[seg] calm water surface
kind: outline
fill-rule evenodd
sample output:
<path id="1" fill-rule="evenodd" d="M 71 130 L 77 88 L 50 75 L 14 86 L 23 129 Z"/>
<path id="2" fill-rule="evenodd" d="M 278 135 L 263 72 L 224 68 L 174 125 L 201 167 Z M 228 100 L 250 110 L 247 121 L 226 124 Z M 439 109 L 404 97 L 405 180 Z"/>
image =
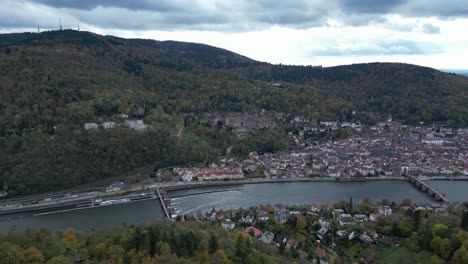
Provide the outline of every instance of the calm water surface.
<path id="1" fill-rule="evenodd" d="M 431 197 L 420 191 L 405 181 L 369 181 L 367 182 L 348 182 L 344 183 L 330 182 L 305 182 L 250 184 L 246 185 L 228 187 L 212 187 L 175 191 L 168 193 L 172 197 L 172 204 L 178 213 L 182 214 L 195 211 L 199 209 L 204 210 L 210 210 L 213 206 L 217 209 L 236 208 L 253 206 L 261 204 L 311 204 L 316 202 L 325 203 L 334 203 L 340 200 L 348 200 L 351 196 L 356 203 L 366 198 L 375 201 L 385 198 L 395 201 L 400 201 L 406 198 L 410 198 L 415 203 L 427 203 L 432 201 Z M 222 192 L 218 192 L 198 194 L 197 193 L 220 189 L 227 191 Z"/>
<path id="2" fill-rule="evenodd" d="M 468 201 L 468 181 L 464 180 L 455 181 L 441 180 L 430 180 L 432 181 L 427 181 L 428 184 L 433 187 L 441 193 L 445 195 L 452 202 L 459 202 Z"/>
<path id="3" fill-rule="evenodd" d="M 30 227 L 39 228 L 59 229 L 61 230 L 70 227 L 80 230 L 89 230 L 95 228 L 102 228 L 110 225 L 133 224 L 141 224 L 150 222 L 157 218 L 162 218 L 164 215 L 159 200 L 147 200 L 138 202 L 90 208 L 42 215 L 20 214 L 0 216 L 0 230 L 8 230 L 13 227 L 21 229 Z"/>

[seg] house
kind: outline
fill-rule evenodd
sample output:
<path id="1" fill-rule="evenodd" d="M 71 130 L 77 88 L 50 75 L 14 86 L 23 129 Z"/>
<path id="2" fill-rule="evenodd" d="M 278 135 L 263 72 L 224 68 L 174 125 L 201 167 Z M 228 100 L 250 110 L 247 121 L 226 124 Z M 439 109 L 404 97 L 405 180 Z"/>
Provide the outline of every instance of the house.
<path id="1" fill-rule="evenodd" d="M 254 219 L 251 213 L 249 212 L 251 211 L 245 211 L 242 215 L 242 219 L 241 219 L 243 223 L 245 223 L 252 224 L 254 221 Z"/>
<path id="2" fill-rule="evenodd" d="M 334 216 L 342 214 L 343 214 L 346 212 L 342 209 L 341 209 L 337 208 L 339 209 L 334 209 L 332 213 L 333 215 Z"/>
<path id="3" fill-rule="evenodd" d="M 268 213 L 262 210 L 261 212 L 260 210 L 259 216 L 259 220 L 262 221 L 267 221 L 269 218 Z"/>
<path id="4" fill-rule="evenodd" d="M 251 234 L 256 238 L 260 238 L 263 234 L 263 232 L 259 229 L 252 226 L 250 226 L 246 228 L 246 231 L 250 234 Z"/>
<path id="5" fill-rule="evenodd" d="M 285 213 L 281 212 L 275 212 L 275 220 L 276 220 L 281 224 L 283 224 L 287 222 L 287 215 Z"/>
<path id="6" fill-rule="evenodd" d="M 290 211 L 290 215 L 299 215 L 302 213 L 300 211 L 294 210 L 292 211 Z"/>
<path id="7" fill-rule="evenodd" d="M 369 220 L 374 222 L 377 221 L 378 217 L 380 217 L 380 214 L 374 213 L 373 213 L 369 215 Z"/>
<path id="8" fill-rule="evenodd" d="M 366 215 L 360 214 L 355 214 L 354 216 L 354 220 L 357 222 L 361 223 L 366 222 L 368 221 L 368 217 Z"/>
<path id="9" fill-rule="evenodd" d="M 221 220 L 225 219 L 226 217 L 226 212 L 222 209 L 221 209 L 217 211 L 216 214 L 216 219 Z"/>
<path id="10" fill-rule="evenodd" d="M 312 205 L 310 211 L 316 213 L 320 212 L 320 211 L 322 208 L 321 204 L 315 203 L 317 204 Z"/>
<path id="11" fill-rule="evenodd" d="M 0 191 L 0 197 L 6 197 L 8 194 L 6 191 Z"/>
<path id="12" fill-rule="evenodd" d="M 260 239 L 263 243 L 267 244 L 271 244 L 272 243 L 275 236 L 273 235 L 275 234 L 269 231 L 267 231 L 261 235 Z"/>
<path id="13" fill-rule="evenodd" d="M 105 191 L 108 192 L 113 192 L 122 190 L 125 184 L 122 182 L 115 182 L 110 185 L 106 187 Z"/>
<path id="14" fill-rule="evenodd" d="M 316 256 L 321 259 L 326 257 L 326 253 L 325 249 L 318 247 L 315 250 L 315 256 Z"/>
<path id="15" fill-rule="evenodd" d="M 149 127 L 145 124 L 144 124 L 143 120 L 125 120 L 124 122 L 124 126 L 131 129 L 139 131 L 142 131 L 148 128 Z"/>
<path id="16" fill-rule="evenodd" d="M 229 219 L 227 219 L 221 222 L 221 226 L 225 229 L 229 230 L 233 230 L 235 227 L 235 223 Z"/>
<path id="17" fill-rule="evenodd" d="M 102 125 L 103 128 L 106 129 L 111 129 L 115 127 L 116 125 L 116 123 L 114 122 L 104 122 Z"/>
<path id="18" fill-rule="evenodd" d="M 386 216 L 388 216 L 392 214 L 392 209 L 388 206 L 381 206 L 377 208 L 379 214 Z"/>
<path id="19" fill-rule="evenodd" d="M 317 237 L 321 240 L 325 237 L 329 230 L 328 228 L 322 227 L 321 229 L 317 231 Z"/>
<path id="20" fill-rule="evenodd" d="M 98 124 L 96 123 L 85 123 L 84 125 L 84 129 L 87 130 L 96 129 L 98 128 Z"/>
<path id="21" fill-rule="evenodd" d="M 128 118 L 128 115 L 124 113 L 120 113 L 118 116 L 119 118 L 126 119 Z"/>
<path id="22" fill-rule="evenodd" d="M 359 237 L 360 240 L 367 244 L 369 244 L 374 243 L 374 242 L 378 237 L 377 233 L 376 232 L 371 230 L 366 230 L 368 231 L 364 231 Z"/>
<path id="23" fill-rule="evenodd" d="M 286 248 L 294 248 L 296 247 L 298 243 L 297 240 L 296 240 L 292 238 L 291 238 L 287 240 L 286 243 Z"/>
<path id="24" fill-rule="evenodd" d="M 345 230 L 339 230 L 336 232 L 339 237 L 342 238 L 343 238 L 348 235 L 348 232 Z"/>
<path id="25" fill-rule="evenodd" d="M 339 220 L 339 224 L 342 226 L 346 226 L 353 223 L 353 217 L 349 214 L 341 214 Z"/>
<path id="26" fill-rule="evenodd" d="M 332 222 L 324 218 L 320 218 L 319 221 L 320 226 L 322 227 L 329 228 L 331 223 Z"/>

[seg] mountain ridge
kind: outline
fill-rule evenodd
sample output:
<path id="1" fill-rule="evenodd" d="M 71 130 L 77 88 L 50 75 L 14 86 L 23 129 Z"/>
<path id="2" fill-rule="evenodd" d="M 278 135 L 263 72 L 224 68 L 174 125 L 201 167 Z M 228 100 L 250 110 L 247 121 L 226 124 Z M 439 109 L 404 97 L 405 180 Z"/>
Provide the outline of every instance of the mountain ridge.
<path id="1" fill-rule="evenodd" d="M 258 147 L 270 151 L 279 150 L 288 146 L 284 128 L 279 127 L 273 131 L 261 131 L 244 139 L 237 138 L 233 132 L 227 129 L 203 125 L 204 114 L 215 112 L 257 112 L 266 111 L 306 117 L 315 120 L 332 120 L 372 124 L 389 116 L 404 123 L 413 124 L 438 122 L 453 127 L 468 127 L 468 78 L 410 64 L 384 63 L 358 64 L 332 67 L 275 65 L 256 61 L 230 51 L 201 44 L 126 39 L 70 30 L 39 33 L 0 34 L 0 161 L 0 188 L 15 195 L 61 189 L 120 175 L 149 164 L 157 168 L 172 166 L 192 166 L 212 162 L 231 145 L 239 156 Z M 142 133 L 119 127 L 115 129 L 84 130 L 84 123 L 118 121 L 122 112 L 132 119 L 141 119 L 153 129 Z M 175 137 L 181 127 L 185 127 L 183 135 Z"/>

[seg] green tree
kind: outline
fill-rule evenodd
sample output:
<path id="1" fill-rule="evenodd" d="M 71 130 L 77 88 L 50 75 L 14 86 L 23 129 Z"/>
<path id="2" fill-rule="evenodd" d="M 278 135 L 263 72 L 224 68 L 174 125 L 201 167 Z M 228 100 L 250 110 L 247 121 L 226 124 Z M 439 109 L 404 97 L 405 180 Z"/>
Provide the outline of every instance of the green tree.
<path id="1" fill-rule="evenodd" d="M 227 256 L 224 252 L 224 251 L 219 249 L 215 251 L 211 258 L 211 263 L 216 264 L 225 264 L 229 263 L 228 257 Z"/>
<path id="2" fill-rule="evenodd" d="M 22 264 L 26 262 L 25 256 L 23 251 L 19 246 L 8 243 L 2 243 L 0 246 L 0 263 L 5 264 Z"/>
<path id="3" fill-rule="evenodd" d="M 433 226 L 432 231 L 433 236 L 438 236 L 442 238 L 446 238 L 450 236 L 450 230 L 447 226 L 443 224 L 438 223 Z"/>
<path id="4" fill-rule="evenodd" d="M 302 215 L 299 215 L 297 218 L 296 225 L 296 229 L 299 230 L 305 229 L 307 226 L 308 222 L 306 217 Z"/>
<path id="5" fill-rule="evenodd" d="M 34 246 L 32 246 L 30 247 L 24 251 L 24 255 L 27 263 L 35 263 L 33 264 L 43 263 L 45 262 L 45 258 L 41 252 Z"/>
<path id="6" fill-rule="evenodd" d="M 414 224 L 410 221 L 403 221 L 400 225 L 400 227 L 401 235 L 405 237 L 409 237 L 414 230 Z"/>
<path id="7" fill-rule="evenodd" d="M 461 228 L 467 231 L 468 231 L 468 211 L 463 211 L 461 220 L 460 225 Z"/>
<path id="8" fill-rule="evenodd" d="M 211 233 L 210 235 L 209 244 L 209 248 L 208 250 L 209 254 L 213 254 L 214 253 L 218 250 L 219 246 L 217 237 L 213 234 L 215 233 Z"/>
<path id="9" fill-rule="evenodd" d="M 446 262 L 440 258 L 438 258 L 440 257 L 436 255 L 432 255 L 430 259 L 430 264 L 442 264 Z"/>
<path id="10" fill-rule="evenodd" d="M 115 264 L 120 264 L 124 263 L 125 250 L 124 250 L 122 246 L 118 245 L 113 245 L 109 247 L 106 258 L 110 263 Z"/>
<path id="11" fill-rule="evenodd" d="M 71 228 L 68 228 L 64 233 L 63 237 L 63 241 L 65 248 L 65 249 L 68 253 L 72 253 L 75 252 L 77 244 L 77 241 L 75 235 L 75 230 Z"/>
<path id="12" fill-rule="evenodd" d="M 62 256 L 57 256 L 55 257 L 54 257 L 48 261 L 47 260 L 47 264 L 72 264 L 72 262 L 68 257 Z"/>
<path id="13" fill-rule="evenodd" d="M 431 246 L 433 250 L 436 255 L 445 260 L 449 260 L 447 259 L 449 258 L 451 253 L 451 249 L 450 240 L 446 238 L 443 239 L 439 237 L 435 237 L 431 242 Z"/>

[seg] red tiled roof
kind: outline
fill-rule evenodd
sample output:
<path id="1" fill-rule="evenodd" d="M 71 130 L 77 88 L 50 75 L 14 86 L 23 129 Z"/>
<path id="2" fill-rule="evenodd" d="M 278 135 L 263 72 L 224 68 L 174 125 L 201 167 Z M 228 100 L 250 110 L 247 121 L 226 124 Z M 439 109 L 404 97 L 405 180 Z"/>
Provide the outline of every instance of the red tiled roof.
<path id="1" fill-rule="evenodd" d="M 323 257 L 326 256 L 326 252 L 325 249 L 318 247 L 315 250 L 315 255 L 319 257 Z"/>

